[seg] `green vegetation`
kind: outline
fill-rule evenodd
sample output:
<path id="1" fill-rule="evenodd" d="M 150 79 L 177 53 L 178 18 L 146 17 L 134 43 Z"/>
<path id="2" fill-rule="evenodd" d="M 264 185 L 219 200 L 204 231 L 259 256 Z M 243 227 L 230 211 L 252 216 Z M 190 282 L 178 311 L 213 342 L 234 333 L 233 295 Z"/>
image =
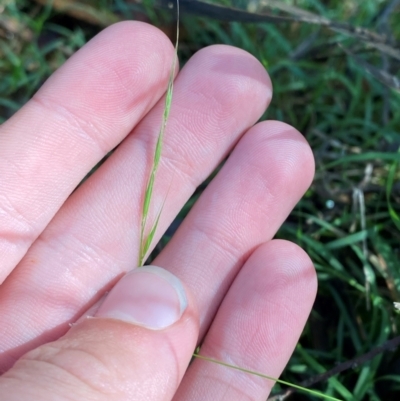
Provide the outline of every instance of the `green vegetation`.
<path id="1" fill-rule="evenodd" d="M 301 245 L 313 259 L 319 276 L 319 294 L 309 322 L 282 379 L 297 385 L 313 377 L 318 382 L 306 384 L 328 395 L 346 400 L 377 400 L 395 399 L 400 390 L 400 351 L 393 346 L 375 355 L 364 355 L 398 335 L 400 316 L 393 306 L 393 301 L 400 301 L 400 266 L 399 262 L 400 236 L 400 170 L 400 77 L 396 76 L 400 63 L 400 49 L 396 44 L 400 39 L 400 2 L 388 0 L 288 0 L 282 1 L 246 0 L 208 0 L 208 4 L 226 7 L 190 10 L 189 3 L 184 7 L 181 21 L 180 58 L 184 61 L 200 48 L 215 43 L 225 43 L 240 47 L 254 54 L 267 67 L 274 85 L 274 99 L 264 118 L 282 120 L 292 125 L 304 134 L 314 150 L 317 172 L 313 185 L 279 232 L 278 237 L 289 239 Z M 154 7 L 155 0 L 75 1 L 53 0 L 51 7 L 46 0 L 26 1 L 3 0 L 0 6 L 0 120 L 4 121 L 24 104 L 46 78 L 100 29 L 120 19 L 137 18 L 150 21 L 175 37 L 174 16 L 167 10 Z M 267 13 L 271 15 L 271 22 L 240 23 L 246 10 L 256 14 Z M 361 357 L 340 373 L 318 381 L 316 376 L 356 358 Z M 204 188 L 204 183 L 177 218 L 178 224 Z M 315 399 L 312 395 L 298 394 L 287 399 Z M 288 390 L 277 383 L 273 393 Z M 290 19 L 279 23 L 273 19 L 280 15 Z M 241 14 L 232 14 L 232 8 L 242 10 Z M 353 27 L 363 27 L 370 31 L 357 31 Z M 234 15 L 237 22 L 229 22 L 229 15 Z M 168 241 L 170 230 L 161 242 Z"/>

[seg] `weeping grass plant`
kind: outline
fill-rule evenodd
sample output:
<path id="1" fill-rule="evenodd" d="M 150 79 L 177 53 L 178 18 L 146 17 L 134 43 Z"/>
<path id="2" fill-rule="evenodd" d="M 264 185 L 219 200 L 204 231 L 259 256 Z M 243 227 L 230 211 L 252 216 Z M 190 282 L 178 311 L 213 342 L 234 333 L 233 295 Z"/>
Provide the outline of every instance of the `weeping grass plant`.
<path id="1" fill-rule="evenodd" d="M 151 170 L 145 191 L 143 205 L 141 222 L 138 266 L 143 266 L 146 260 L 156 232 L 161 214 L 165 203 L 165 198 L 147 235 L 146 231 L 148 223 L 148 217 L 151 204 L 155 180 L 162 153 L 162 146 L 165 132 L 171 108 L 173 93 L 175 71 L 178 57 L 179 35 L 179 0 L 177 0 L 177 18 L 176 37 L 174 57 L 170 73 L 165 99 L 162 121 L 155 148 Z M 338 398 L 326 395 L 319 392 L 266 375 L 260 372 L 254 371 L 230 364 L 211 358 L 200 355 L 197 349 L 193 357 L 246 373 L 251 374 L 278 383 L 306 392 L 311 395 L 329 400 L 340 401 Z"/>

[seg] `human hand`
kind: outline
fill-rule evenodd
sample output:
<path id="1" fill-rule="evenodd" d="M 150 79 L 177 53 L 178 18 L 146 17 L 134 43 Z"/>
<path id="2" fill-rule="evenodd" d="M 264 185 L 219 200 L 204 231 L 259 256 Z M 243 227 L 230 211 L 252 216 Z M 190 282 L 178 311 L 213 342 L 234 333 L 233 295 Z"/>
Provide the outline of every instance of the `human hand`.
<path id="1" fill-rule="evenodd" d="M 0 127 L 0 333 L 0 393 L 3 400 L 159 400 L 265 400 L 274 383 L 199 359 L 186 369 L 197 343 L 202 343 L 201 354 L 276 377 L 280 375 L 295 346 L 310 311 L 316 292 L 316 276 L 310 259 L 295 244 L 271 239 L 312 181 L 314 167 L 312 154 L 304 138 L 293 128 L 276 120 L 255 124 L 269 103 L 272 88 L 265 70 L 255 58 L 240 49 L 219 45 L 200 50 L 176 77 L 173 102 L 154 191 L 150 219 L 154 219 L 166 196 L 157 234 L 157 241 L 193 192 L 234 147 L 227 162 L 206 190 L 154 264 L 165 268 L 181 280 L 161 269 L 138 269 L 119 280 L 137 262 L 143 197 L 163 108 L 163 99 L 175 50 L 160 30 L 140 22 L 122 22 L 103 31 L 59 69 L 21 110 Z M 88 180 L 69 196 L 89 170 L 122 140 L 122 144 Z M 174 289 L 179 288 L 181 303 Z"/>

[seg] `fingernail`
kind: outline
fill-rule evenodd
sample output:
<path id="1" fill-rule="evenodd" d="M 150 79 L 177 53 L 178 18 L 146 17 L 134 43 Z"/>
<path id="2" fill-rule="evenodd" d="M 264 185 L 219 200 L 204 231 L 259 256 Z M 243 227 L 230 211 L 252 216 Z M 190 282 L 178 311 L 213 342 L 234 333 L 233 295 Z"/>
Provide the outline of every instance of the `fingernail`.
<path id="1" fill-rule="evenodd" d="M 165 329 L 179 320 L 187 306 L 187 298 L 181 281 L 175 276 L 169 272 L 157 266 L 144 266 L 133 270 L 122 277 L 110 292 L 96 313 L 95 317 L 103 317 L 116 319 L 155 330 Z"/>

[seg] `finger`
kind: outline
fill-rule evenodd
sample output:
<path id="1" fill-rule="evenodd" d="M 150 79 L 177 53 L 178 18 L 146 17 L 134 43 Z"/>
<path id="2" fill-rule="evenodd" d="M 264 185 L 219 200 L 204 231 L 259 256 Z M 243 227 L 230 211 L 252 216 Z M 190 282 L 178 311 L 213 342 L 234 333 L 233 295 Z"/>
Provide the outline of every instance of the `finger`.
<path id="1" fill-rule="evenodd" d="M 253 250 L 262 243 L 271 239 L 310 185 L 314 172 L 314 162 L 311 150 L 303 136 L 293 128 L 281 122 L 269 121 L 254 126 L 240 141 L 222 170 L 207 188 L 179 229 L 162 253 L 154 262 L 169 269 L 186 283 L 194 294 L 199 306 L 201 322 L 201 336 L 205 333 L 221 301 L 235 276 Z"/>
<path id="2" fill-rule="evenodd" d="M 0 290 L 0 327 L 4 328 L 4 333 L 0 339 L 0 369 L 5 369 L 24 352 L 42 343 L 56 339 L 66 331 L 69 322 L 73 321 L 112 285 L 114 280 L 137 263 L 143 195 L 149 173 L 154 146 L 158 133 L 164 104 L 161 100 L 96 173 L 71 196 Z M 185 66 L 175 81 L 174 96 L 153 196 L 152 218 L 166 198 L 156 237 L 161 235 L 196 188 L 221 161 L 243 133 L 260 118 L 271 96 L 270 80 L 263 66 L 252 56 L 241 50 L 226 46 L 214 46 L 200 51 Z"/>
<path id="3" fill-rule="evenodd" d="M 202 345 L 200 354 L 232 365 L 258 372 L 277 379 L 286 365 L 295 347 L 312 307 L 315 298 L 317 286 L 316 275 L 311 260 L 299 247 L 286 241 L 274 240 L 260 246 L 251 256 L 239 273 L 223 302 Z M 174 401 L 241 400 L 266 400 L 274 382 L 260 377 L 198 359 L 193 362 L 183 380 Z"/>
<path id="4" fill-rule="evenodd" d="M 110 27 L 97 36 L 78 52 L 46 82 L 33 99 L 0 128 L 0 253 L 2 257 L 0 268 L 0 283 L 5 279 L 80 181 L 99 160 L 122 140 L 163 94 L 165 90 L 174 54 L 172 45 L 162 32 L 146 24 L 135 22 L 125 22 Z"/>
<path id="5" fill-rule="evenodd" d="M 197 339 L 198 329 L 197 313 L 191 299 L 187 297 L 181 282 L 174 276 L 161 268 L 153 267 L 140 268 L 136 269 L 121 279 L 103 302 L 96 313 L 96 318 L 83 320 L 75 326 L 62 338 L 55 342 L 44 345 L 28 353 L 15 364 L 13 368 L 0 377 L 0 394 L 9 401 L 20 400 L 105 400 L 109 401 L 134 400 L 170 401 L 188 365 Z"/>

